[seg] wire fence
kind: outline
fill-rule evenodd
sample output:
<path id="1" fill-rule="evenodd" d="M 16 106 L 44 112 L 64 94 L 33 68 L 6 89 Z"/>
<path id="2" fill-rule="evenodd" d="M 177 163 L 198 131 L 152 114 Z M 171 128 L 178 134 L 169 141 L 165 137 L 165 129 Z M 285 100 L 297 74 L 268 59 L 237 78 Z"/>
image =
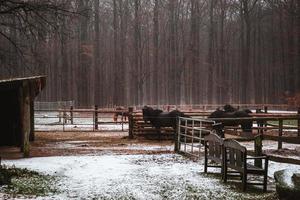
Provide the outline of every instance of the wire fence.
<path id="1" fill-rule="evenodd" d="M 81 110 L 75 109 L 69 108 L 71 109 L 61 109 L 35 110 L 35 116 L 34 114 L 35 124 L 35 131 L 70 131 L 74 132 L 79 131 L 92 131 L 97 132 L 106 131 L 128 131 L 128 120 L 122 113 L 120 117 L 120 111 L 110 110 L 87 109 Z"/>

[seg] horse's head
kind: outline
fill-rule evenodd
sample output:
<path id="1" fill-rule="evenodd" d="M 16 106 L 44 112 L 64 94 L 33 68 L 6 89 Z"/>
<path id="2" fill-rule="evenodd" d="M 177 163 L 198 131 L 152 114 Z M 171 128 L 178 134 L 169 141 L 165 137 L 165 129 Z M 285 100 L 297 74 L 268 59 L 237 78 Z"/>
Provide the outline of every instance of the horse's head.
<path id="1" fill-rule="evenodd" d="M 153 114 L 154 109 L 153 108 L 148 106 L 144 106 L 142 110 L 143 117 L 143 121 L 144 119 L 145 123 L 148 123 L 148 120 L 149 122 Z"/>
<path id="2" fill-rule="evenodd" d="M 223 108 L 225 112 L 234 112 L 238 110 L 239 109 L 237 109 L 232 106 L 228 104 L 226 104 Z"/>

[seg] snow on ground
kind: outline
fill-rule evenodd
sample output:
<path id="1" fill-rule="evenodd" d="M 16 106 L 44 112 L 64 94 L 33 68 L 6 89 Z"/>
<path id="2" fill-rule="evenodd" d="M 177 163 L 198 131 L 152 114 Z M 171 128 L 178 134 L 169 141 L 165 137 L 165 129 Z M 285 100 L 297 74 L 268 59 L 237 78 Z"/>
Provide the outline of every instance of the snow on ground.
<path id="1" fill-rule="evenodd" d="M 297 111 L 288 111 L 274 110 L 268 110 L 268 113 L 274 113 L 278 114 L 279 112 L 279 114 L 283 113 L 290 114 L 297 114 Z M 256 110 L 252 111 L 255 112 L 255 111 Z"/>
<path id="2" fill-rule="evenodd" d="M 265 153 L 269 155 L 274 155 L 279 157 L 283 157 L 296 159 L 300 160 L 300 145 L 298 144 L 293 144 L 283 143 L 282 146 L 283 148 L 279 150 L 278 149 L 278 142 L 276 141 L 267 140 L 263 140 L 263 144 L 262 148 Z M 247 150 L 254 150 L 254 142 L 253 141 L 249 142 L 239 142 L 247 148 Z"/>
<path id="3" fill-rule="evenodd" d="M 164 154 L 160 155 L 118 155 L 84 156 L 52 157 L 23 159 L 19 160 L 5 160 L 4 164 L 35 170 L 42 173 L 58 176 L 59 180 L 59 188 L 62 192 L 53 196 L 39 198 L 42 199 L 142 199 L 152 199 L 154 200 L 163 199 L 253 199 L 253 192 L 242 193 L 231 184 L 223 184 L 219 177 L 208 175 L 203 173 L 203 160 L 196 162 L 186 159 L 180 155 L 170 154 Z M 290 167 L 290 165 L 280 165 L 278 168 L 276 163 L 270 162 L 269 176 L 273 176 L 274 171 L 280 168 Z M 255 193 L 255 198 L 259 197 L 260 194 Z"/>
<path id="4" fill-rule="evenodd" d="M 63 125 L 61 124 L 54 124 L 42 125 L 36 124 L 35 126 L 35 130 L 38 131 L 93 131 L 94 129 L 94 125 L 92 124 L 78 124 L 74 125 L 68 124 Z M 100 124 L 102 125 L 98 125 L 98 130 L 101 131 L 122 131 L 122 125 L 120 124 Z M 128 124 L 124 124 L 123 127 L 124 130 L 128 130 Z"/>

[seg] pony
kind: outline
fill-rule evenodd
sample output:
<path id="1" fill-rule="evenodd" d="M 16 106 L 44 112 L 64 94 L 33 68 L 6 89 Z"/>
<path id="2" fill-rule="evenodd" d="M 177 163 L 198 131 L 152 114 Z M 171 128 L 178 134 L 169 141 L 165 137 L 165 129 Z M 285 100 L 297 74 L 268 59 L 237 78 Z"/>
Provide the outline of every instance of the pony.
<path id="1" fill-rule="evenodd" d="M 177 124 L 177 118 L 180 117 L 188 117 L 183 113 L 178 110 L 174 110 L 170 112 L 163 112 L 162 110 L 158 109 L 153 109 L 153 108 L 148 106 L 144 106 L 142 110 L 143 114 L 143 118 L 146 124 L 147 123 L 151 122 L 149 123 L 156 129 L 159 134 L 159 136 L 161 135 L 160 132 L 161 127 L 171 127 L 175 130 L 176 130 Z"/>
<path id="2" fill-rule="evenodd" d="M 124 107 L 116 107 L 116 111 L 113 116 L 114 123 L 115 122 L 119 121 L 118 120 L 118 116 L 122 116 L 121 117 L 122 122 L 124 119 L 126 122 L 128 115 L 129 117 L 129 114 L 127 110 L 126 112 Z"/>
<path id="3" fill-rule="evenodd" d="M 252 113 L 251 110 L 247 109 L 241 110 L 236 109 L 230 105 L 225 105 L 223 110 L 218 109 L 210 114 L 208 118 L 216 118 L 214 119 L 221 118 L 240 118 L 251 117 L 250 113 Z M 235 122 L 237 121 L 228 121 L 226 122 L 222 122 L 223 126 L 232 126 L 241 125 L 242 130 L 245 132 L 252 132 L 252 130 L 253 122 L 251 121 Z"/>

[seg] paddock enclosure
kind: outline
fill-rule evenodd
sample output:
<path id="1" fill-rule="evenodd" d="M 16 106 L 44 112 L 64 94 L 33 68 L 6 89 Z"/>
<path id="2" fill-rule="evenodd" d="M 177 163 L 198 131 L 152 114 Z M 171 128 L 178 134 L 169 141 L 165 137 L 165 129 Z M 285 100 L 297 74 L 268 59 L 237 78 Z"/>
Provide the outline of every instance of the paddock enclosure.
<path id="1" fill-rule="evenodd" d="M 147 136 L 154 137 L 157 133 L 154 127 L 150 124 L 144 122 L 141 110 L 142 106 L 125 108 L 122 110 L 117 110 L 118 107 L 112 108 L 98 108 L 98 106 L 86 109 L 76 109 L 73 101 L 67 101 L 63 102 L 35 102 L 35 131 L 93 131 L 97 132 L 114 131 L 128 131 L 130 137 L 141 136 Z M 257 121 L 266 123 L 269 121 L 277 122 L 278 125 L 269 124 L 262 127 L 258 126 L 254 126 L 253 129 L 257 132 L 269 130 L 279 130 L 284 129 L 299 130 L 299 124 L 295 126 L 284 126 L 282 122 L 289 120 L 298 120 L 299 116 L 297 114 L 300 110 L 296 108 L 292 108 L 286 105 L 256 105 L 244 104 L 232 105 L 238 108 L 248 108 L 252 110 L 251 119 L 240 119 L 236 118 L 232 119 L 213 119 L 218 122 L 231 121 L 245 121 L 250 120 L 256 123 Z M 167 111 L 177 109 L 181 111 L 186 115 L 194 119 L 205 119 L 214 109 L 222 107 L 222 105 L 186 105 L 176 106 L 169 105 L 165 106 L 154 106 L 157 108 Z M 166 138 L 170 138 L 176 132 L 170 127 L 164 127 L 161 131 Z M 114 117 L 118 113 L 126 114 L 126 117 L 118 116 L 117 121 L 114 121 Z M 227 129 L 236 131 L 240 129 L 239 127 L 224 127 Z M 263 111 L 259 113 L 254 112 L 258 109 Z"/>
<path id="2" fill-rule="evenodd" d="M 212 110 L 181 108 L 188 117 L 178 119 L 178 126 L 176 130 L 168 127 L 162 129 L 160 141 L 155 129 L 149 124 L 144 122 L 142 114 L 141 107 L 127 108 L 121 111 L 129 113 L 128 119 L 119 117 L 117 122 L 113 120 L 115 113 L 120 112 L 114 108 L 101 108 L 95 107 L 87 109 L 78 109 L 74 103 L 65 103 L 66 106 L 59 106 L 55 108 L 35 107 L 35 117 L 36 141 L 32 143 L 32 158 L 28 159 L 9 160 L 4 155 L 4 164 L 14 165 L 18 167 L 25 167 L 59 177 L 59 182 L 63 192 L 54 197 L 65 199 L 84 199 L 104 197 L 114 198 L 131 196 L 136 197 L 145 196 L 149 199 L 163 199 L 168 196 L 172 199 L 183 199 L 190 196 L 195 199 L 203 199 L 208 198 L 217 199 L 221 196 L 228 199 L 252 198 L 253 192 L 242 193 L 238 184 L 222 184 L 218 176 L 204 174 L 204 154 L 203 137 L 213 131 L 212 126 L 216 123 L 232 119 L 210 119 L 206 118 Z M 252 117 L 238 120 L 251 120 L 255 123 L 253 135 L 263 134 L 261 150 L 265 153 L 270 150 L 278 150 L 279 141 L 282 145 L 281 150 L 292 149 L 297 147 L 295 138 L 299 138 L 298 133 L 299 116 L 296 111 L 274 111 L 268 107 L 268 113 L 253 113 Z M 291 166 L 297 170 L 300 166 L 300 153 L 296 157 L 289 152 L 280 156 L 273 155 L 271 151 L 269 155 L 271 159 L 268 177 L 273 177 L 274 172 Z M 258 142 L 251 138 L 246 138 L 239 127 L 225 127 L 226 138 L 233 138 L 237 140 L 255 155 L 255 146 Z M 271 188 L 267 193 L 255 193 L 258 199 L 263 199 L 267 195 L 273 195 L 276 187 L 272 178 L 267 186 Z M 286 125 L 286 121 L 298 121 L 292 125 Z M 292 138 L 293 144 L 287 143 L 288 138 Z M 256 121 L 261 122 L 261 126 L 256 126 Z M 270 137 L 275 137 L 276 141 L 271 141 Z M 219 173 L 218 168 L 212 173 Z M 298 165 L 290 165 L 284 163 L 292 163 Z M 283 135 L 278 136 L 281 130 Z M 259 107 L 264 110 L 264 106 Z M 163 108 L 167 111 L 168 107 Z"/>
<path id="3" fill-rule="evenodd" d="M 253 125 L 252 136 L 262 134 L 264 140 L 277 141 L 276 150 L 284 149 L 286 144 L 300 144 L 300 128 L 299 109 L 294 108 L 292 111 L 290 107 L 283 105 L 234 105 L 235 107 L 244 108 L 250 108 L 253 112 L 250 118 L 243 118 L 207 119 L 207 116 L 215 109 L 223 105 L 205 105 L 183 106 L 157 106 L 154 108 L 159 108 L 165 111 L 169 111 L 174 109 L 178 109 L 188 116 L 188 118 L 180 118 L 178 124 L 176 131 L 171 127 L 162 127 L 160 133 L 149 123 L 145 123 L 142 114 L 141 107 L 131 107 L 121 110 L 117 110 L 117 107 L 113 108 L 98 108 L 97 106 L 87 109 L 76 109 L 73 101 L 68 102 L 46 103 L 36 103 L 35 108 L 35 130 L 45 132 L 54 132 L 58 131 L 67 132 L 97 132 L 101 133 L 110 132 L 126 132 L 129 139 L 138 138 L 140 137 L 153 140 L 165 139 L 176 141 L 175 149 L 185 154 L 197 157 L 202 147 L 203 137 L 213 131 L 212 124 L 233 121 L 253 121 Z M 249 137 L 242 132 L 240 126 L 224 126 L 226 136 L 238 138 L 236 140 L 243 140 L 254 141 L 253 137 Z M 126 113 L 127 118 L 119 116 L 115 122 L 114 117 L 117 112 Z M 294 163 L 299 162 L 288 158 L 287 162 Z M 285 125 L 289 121 L 294 121 L 293 125 Z M 256 108 L 263 111 L 255 114 Z M 275 156 L 272 160 L 279 160 Z"/>
<path id="4" fill-rule="evenodd" d="M 110 131 L 128 131 L 128 118 L 117 116 L 117 121 L 114 121 L 114 116 L 118 113 L 128 113 L 128 110 L 116 110 L 116 108 L 101 108 L 101 109 L 96 106 L 94 108 L 80 109 L 76 109 L 73 101 L 64 101 L 60 102 L 36 102 L 35 107 L 35 127 L 36 131 L 64 131 L 62 132 L 71 131 L 103 132 Z"/>

